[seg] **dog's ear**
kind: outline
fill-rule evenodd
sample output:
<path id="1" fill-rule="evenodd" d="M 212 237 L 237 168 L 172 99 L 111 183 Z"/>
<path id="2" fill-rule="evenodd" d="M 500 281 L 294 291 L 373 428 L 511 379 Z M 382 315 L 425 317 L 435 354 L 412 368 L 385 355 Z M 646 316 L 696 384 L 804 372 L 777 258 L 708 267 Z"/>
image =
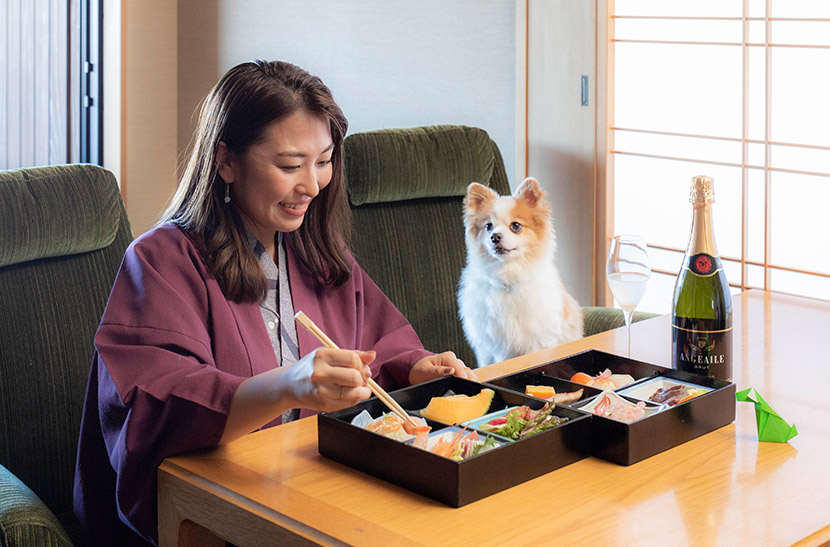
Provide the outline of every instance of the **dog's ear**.
<path id="1" fill-rule="evenodd" d="M 467 212 L 477 212 L 481 210 L 484 205 L 496 199 L 498 195 L 495 191 L 477 182 L 473 182 L 468 186 L 467 193 L 464 200 L 464 210 Z"/>
<path id="2" fill-rule="evenodd" d="M 524 200 L 532 207 L 536 207 L 539 203 L 543 201 L 545 197 L 545 193 L 535 178 L 527 177 L 520 185 L 514 194 L 515 198 Z"/>

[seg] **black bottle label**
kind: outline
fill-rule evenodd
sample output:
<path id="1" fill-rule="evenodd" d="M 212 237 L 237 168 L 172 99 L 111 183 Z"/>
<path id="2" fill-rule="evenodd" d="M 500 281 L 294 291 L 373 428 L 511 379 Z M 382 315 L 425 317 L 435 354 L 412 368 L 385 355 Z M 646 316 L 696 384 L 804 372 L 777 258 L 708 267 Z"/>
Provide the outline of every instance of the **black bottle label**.
<path id="1" fill-rule="evenodd" d="M 705 376 L 714 377 L 732 381 L 732 328 L 730 315 L 726 321 L 720 320 L 695 319 L 680 317 L 674 317 L 672 332 L 673 352 L 673 363 L 675 369 Z"/>
<path id="2" fill-rule="evenodd" d="M 699 276 L 706 277 L 713 275 L 722 268 L 720 258 L 704 253 L 700 253 L 690 257 L 687 267 L 690 271 Z"/>

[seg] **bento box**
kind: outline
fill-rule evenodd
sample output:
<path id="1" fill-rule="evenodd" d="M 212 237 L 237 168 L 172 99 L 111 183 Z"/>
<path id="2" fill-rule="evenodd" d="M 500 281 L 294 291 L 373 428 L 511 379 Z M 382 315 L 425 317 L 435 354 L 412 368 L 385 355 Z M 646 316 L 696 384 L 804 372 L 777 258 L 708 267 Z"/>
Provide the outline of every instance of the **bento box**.
<path id="1" fill-rule="evenodd" d="M 591 448 L 591 416 L 581 411 L 557 406 L 551 413 L 564 420 L 563 424 L 515 441 L 498 439 L 497 447 L 459 461 L 414 446 L 409 442 L 402 442 L 352 424 L 353 420 L 364 411 L 376 418 L 389 411 L 382 402 L 374 397 L 348 409 L 318 414 L 318 450 L 321 455 L 453 507 L 462 506 L 552 471 L 589 456 Z M 449 393 L 474 397 L 486 387 L 495 392 L 488 410 L 492 413 L 523 405 L 539 411 L 545 406 L 545 401 L 508 390 L 455 377 L 446 377 L 389 393 L 407 412 L 416 415 L 429 404 L 432 397 L 443 397 Z M 427 419 L 434 435 L 472 429 L 471 424 L 463 424 L 460 428 Z M 480 430 L 482 437 L 490 435 Z"/>
<path id="2" fill-rule="evenodd" d="M 510 375 L 490 380 L 486 384 L 524 394 L 527 386 L 553 386 L 558 394 L 584 389 L 581 399 L 557 405 L 591 414 L 592 455 L 622 465 L 631 465 L 733 422 L 736 414 L 735 384 L 726 381 L 692 374 L 595 350 L 590 350 Z M 582 373 L 595 378 L 607 369 L 615 375 L 630 375 L 633 381 L 626 385 L 605 391 L 569 381 L 575 374 Z M 628 408 L 642 408 L 642 417 L 628 416 L 623 413 L 621 418 L 608 418 L 602 410 L 613 404 L 624 410 Z M 660 389 L 662 394 L 680 394 L 663 402 L 650 400 Z"/>

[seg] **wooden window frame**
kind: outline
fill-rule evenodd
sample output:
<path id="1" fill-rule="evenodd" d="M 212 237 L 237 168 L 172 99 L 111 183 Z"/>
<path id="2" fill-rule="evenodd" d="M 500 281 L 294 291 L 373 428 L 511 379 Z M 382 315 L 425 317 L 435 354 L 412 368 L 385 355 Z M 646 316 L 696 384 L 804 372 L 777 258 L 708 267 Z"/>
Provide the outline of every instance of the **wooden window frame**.
<path id="1" fill-rule="evenodd" d="M 772 288 L 771 275 L 772 271 L 783 271 L 814 276 L 830 280 L 830 273 L 771 263 L 771 235 L 772 231 L 771 202 L 772 172 L 826 176 L 830 184 L 830 173 L 787 169 L 771 165 L 770 154 L 772 146 L 787 146 L 830 151 L 830 146 L 809 145 L 771 140 L 771 117 L 772 51 L 776 48 L 797 48 L 830 49 L 830 45 L 808 45 L 770 42 L 772 23 L 777 21 L 818 22 L 830 22 L 823 18 L 776 18 L 772 16 L 771 0 L 766 1 L 766 13 L 764 17 L 685 17 L 659 16 L 619 16 L 615 14 L 614 0 L 597 0 L 597 76 L 604 75 L 606 80 L 604 87 L 598 80 L 598 93 L 597 104 L 604 105 L 604 111 L 597 111 L 597 204 L 596 246 L 600 250 L 595 257 L 595 294 L 600 305 L 613 305 L 613 298 L 605 280 L 604 252 L 608 249 L 614 228 L 614 159 L 616 155 L 635 155 L 662 159 L 739 167 L 741 171 L 741 257 L 723 256 L 724 260 L 740 264 L 741 278 L 730 285 L 742 289 L 756 288 L 787 293 Z M 622 42 L 665 44 L 718 45 L 742 48 L 742 105 L 742 138 L 730 138 L 619 127 L 614 124 L 614 96 L 615 44 Z M 710 42 L 616 39 L 615 20 L 635 19 L 690 20 L 737 20 L 743 22 L 742 42 Z M 729 163 L 671 156 L 643 154 L 617 149 L 615 145 L 615 134 L 620 131 L 633 131 L 658 135 L 741 142 L 741 163 Z M 748 126 L 749 80 L 748 55 L 751 47 L 763 47 L 765 51 L 765 105 L 764 140 L 750 139 Z M 764 170 L 764 249 L 762 261 L 747 260 L 748 205 L 749 177 L 749 169 Z M 765 43 L 748 42 L 750 21 L 765 21 Z M 762 144 L 764 148 L 764 165 L 751 165 L 748 160 L 748 148 L 750 144 Z M 748 266 L 761 266 L 764 272 L 763 287 L 754 287 L 748 283 Z M 683 248 L 653 245 L 649 243 L 652 248 L 668 251 L 685 252 Z M 656 269 L 655 272 L 674 276 L 678 273 Z M 744 0 L 744 14 L 748 13 L 748 3 Z"/>

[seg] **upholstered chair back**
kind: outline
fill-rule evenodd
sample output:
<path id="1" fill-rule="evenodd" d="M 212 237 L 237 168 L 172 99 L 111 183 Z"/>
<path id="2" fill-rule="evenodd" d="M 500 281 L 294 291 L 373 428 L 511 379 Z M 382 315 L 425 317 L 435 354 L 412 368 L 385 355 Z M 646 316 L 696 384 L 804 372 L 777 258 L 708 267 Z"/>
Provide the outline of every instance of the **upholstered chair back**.
<path id="1" fill-rule="evenodd" d="M 75 460 L 84 394 L 94 348 L 92 342 L 125 250 L 133 238 L 115 177 L 98 166 L 78 164 L 0 172 L 0 465 L 0 488 L 11 473 L 28 486 L 57 516 L 71 515 Z M 14 500 L 5 496 L 0 505 Z"/>

